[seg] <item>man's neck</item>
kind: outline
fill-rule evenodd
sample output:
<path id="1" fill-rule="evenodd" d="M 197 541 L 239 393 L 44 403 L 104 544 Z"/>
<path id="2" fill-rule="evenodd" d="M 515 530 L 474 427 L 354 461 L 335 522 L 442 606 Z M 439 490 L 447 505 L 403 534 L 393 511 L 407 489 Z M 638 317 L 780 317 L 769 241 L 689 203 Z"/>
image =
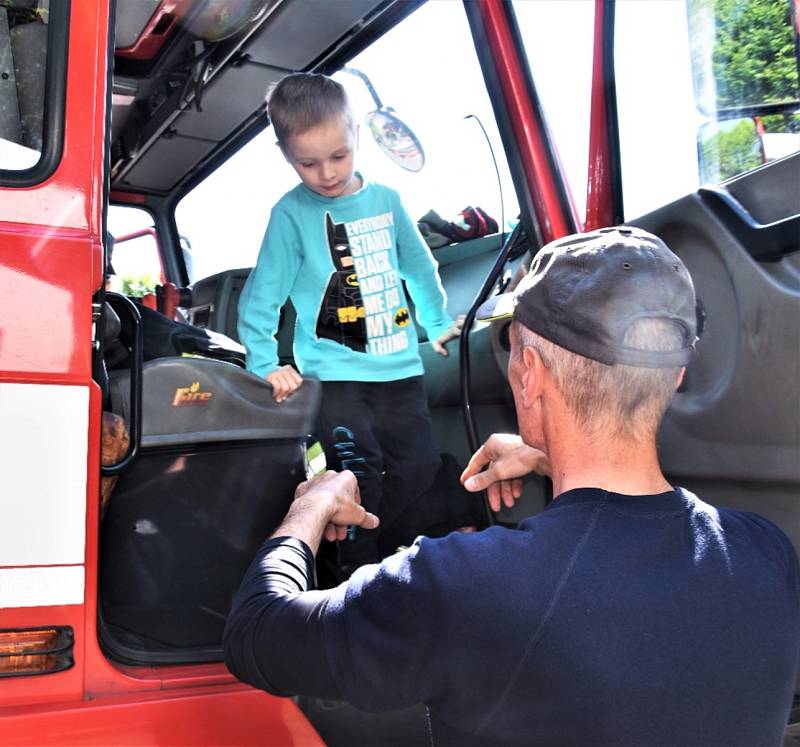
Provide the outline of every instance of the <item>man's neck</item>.
<path id="1" fill-rule="evenodd" d="M 654 438 L 643 442 L 632 439 L 606 438 L 589 435 L 577 429 L 569 428 L 567 432 L 547 435 L 547 451 L 551 464 L 554 497 L 574 488 L 593 487 L 627 495 L 651 495 L 669 491 L 672 487 L 663 475 L 658 460 Z"/>

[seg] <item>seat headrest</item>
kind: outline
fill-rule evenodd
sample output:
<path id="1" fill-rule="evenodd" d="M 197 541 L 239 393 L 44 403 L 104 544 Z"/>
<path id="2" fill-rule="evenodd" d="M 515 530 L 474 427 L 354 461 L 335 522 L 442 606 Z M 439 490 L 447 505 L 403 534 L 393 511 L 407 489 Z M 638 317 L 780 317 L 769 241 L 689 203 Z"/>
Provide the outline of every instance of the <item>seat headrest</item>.
<path id="1" fill-rule="evenodd" d="M 215 360 L 190 357 L 158 358 L 143 365 L 142 447 L 212 442 L 303 438 L 310 434 L 314 427 L 321 398 L 321 386 L 317 380 L 307 378 L 296 393 L 280 404 L 273 399 L 271 386 L 262 379 L 233 364 Z M 111 409 L 130 422 L 129 401 L 130 373 L 123 371 L 111 373 Z"/>

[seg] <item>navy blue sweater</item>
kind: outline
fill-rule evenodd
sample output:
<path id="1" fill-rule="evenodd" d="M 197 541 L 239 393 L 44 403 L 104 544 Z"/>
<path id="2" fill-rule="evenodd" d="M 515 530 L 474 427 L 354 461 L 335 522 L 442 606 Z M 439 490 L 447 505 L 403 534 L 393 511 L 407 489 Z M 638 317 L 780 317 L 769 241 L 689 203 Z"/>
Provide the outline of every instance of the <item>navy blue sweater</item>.
<path id="1" fill-rule="evenodd" d="M 305 694 L 346 700 L 366 711 L 396 709 L 424 701 L 428 706 L 435 745 L 780 745 L 794 689 L 800 641 L 800 573 L 795 553 L 787 538 L 767 520 L 752 514 L 713 508 L 682 489 L 654 496 L 626 496 L 595 489 L 578 489 L 563 494 L 542 513 L 522 522 L 517 529 L 492 528 L 476 534 L 454 534 L 439 540 L 420 538 L 409 551 L 357 571 L 348 583 L 330 591 L 310 591 L 314 559 L 305 544 L 293 538 L 273 538 L 263 546 L 246 575 L 228 621 L 224 641 L 227 665 L 238 678 L 279 695 Z"/>

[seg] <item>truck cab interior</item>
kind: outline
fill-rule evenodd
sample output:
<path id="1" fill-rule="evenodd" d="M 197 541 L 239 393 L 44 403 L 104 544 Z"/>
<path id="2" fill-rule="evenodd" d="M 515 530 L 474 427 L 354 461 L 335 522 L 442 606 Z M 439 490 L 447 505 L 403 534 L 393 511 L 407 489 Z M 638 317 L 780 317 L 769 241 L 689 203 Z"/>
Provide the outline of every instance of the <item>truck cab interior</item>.
<path id="1" fill-rule="evenodd" d="M 141 3 L 118 3 L 111 117 L 110 201 L 149 210 L 160 247 L 163 281 L 149 299 L 138 299 L 132 314 L 124 295 L 106 294 L 121 321 L 122 361 L 109 365 L 109 355 L 98 356 L 98 367 L 108 369 L 108 408 L 134 425 L 132 439 L 137 454 L 126 465 L 103 468 L 117 480 L 101 529 L 100 633 L 108 655 L 127 664 L 217 661 L 225 614 L 248 560 L 286 510 L 296 484 L 305 478 L 304 454 L 319 402 L 319 383 L 311 379 L 285 404 L 274 403 L 268 386 L 230 360 L 237 348 L 237 301 L 251 268 L 234 267 L 191 282 L 172 215 L 180 198 L 266 123 L 264 102 L 266 89 L 289 71 L 314 69 L 332 73 L 346 61 L 344 49 L 357 49 L 414 9 L 413 4 L 376 2 L 339 3 L 240 3 L 240 13 L 223 20 L 216 4 L 183 4 L 183 15 L 167 3 L 152 3 L 151 13 L 140 12 Z M 463 491 L 456 481 L 470 451 L 463 426 L 457 352 L 440 364 L 420 326 L 431 403 L 443 466 L 434 487 L 437 495 L 388 535 L 393 547 L 411 542 L 416 533 L 440 534 L 463 527 L 486 526 L 490 520 L 482 500 Z M 496 233 L 443 246 L 436 253 L 452 316 L 466 313 L 499 254 L 505 236 Z M 491 357 L 493 371 L 476 365 L 473 403 L 494 430 L 514 430 L 512 400 L 492 351 L 493 339 L 488 327 L 473 339 L 480 358 Z M 207 330 L 223 335 L 222 354 L 198 351 L 212 360 L 179 356 L 183 350 L 156 344 L 170 331 L 162 317 L 187 323 L 201 336 Z M 292 362 L 293 309 L 287 303 L 278 333 L 280 360 Z M 506 275 L 520 265 L 530 246 L 521 227 L 515 233 Z M 540 510 L 548 495 L 544 479 L 532 479 L 526 493 L 527 510 Z M 319 574 L 322 585 L 338 582 L 334 553 L 322 551 Z M 126 238 L 116 235 L 108 247 L 110 272 L 118 272 L 117 255 Z M 193 387 L 208 400 L 176 405 L 177 391 Z M 141 350 L 137 350 L 135 325 L 141 326 Z"/>
<path id="2" fill-rule="evenodd" d="M 108 82 L 107 228 L 116 238 L 112 265 L 124 282 L 115 292 L 101 290 L 94 302 L 111 310 L 99 316 L 95 379 L 104 387 L 104 408 L 125 419 L 132 446 L 103 472 L 116 481 L 100 531 L 99 634 L 106 656 L 125 667 L 221 662 L 220 639 L 227 611 L 248 560 L 280 519 L 305 471 L 321 390 L 310 380 L 286 404 L 275 404 L 268 385 L 245 371 L 237 334 L 237 303 L 261 240 L 237 230 L 240 217 L 225 195 L 230 163 L 263 141 L 274 150 L 264 103 L 266 90 L 288 72 L 311 71 L 346 77 L 366 100 L 365 109 L 401 116 L 378 97 L 379 72 L 364 89 L 362 76 L 347 74 L 383 59 L 405 82 L 380 93 L 406 105 L 446 86 L 435 75 L 472 65 L 481 77 L 460 110 L 446 112 L 462 123 L 480 107 L 490 131 L 486 138 L 451 127 L 440 135 L 461 151 L 446 166 L 449 182 L 435 185 L 441 200 L 473 183 L 461 206 L 498 197 L 491 206 L 499 231 L 433 248 L 451 313 L 468 315 L 464 333 L 447 358 L 437 355 L 420 327 L 421 354 L 437 446 L 445 465 L 435 485 L 442 509 L 409 524 L 406 530 L 434 533 L 498 523 L 509 525 L 543 509 L 552 496 L 547 479 L 531 475 L 517 506 L 494 513 L 457 485 L 457 477 L 477 445 L 494 432 L 516 432 L 513 402 L 507 381 L 508 323 L 474 323 L 474 311 L 483 299 L 508 288 L 553 234 L 626 222 L 659 235 L 681 257 L 693 276 L 704 326 L 697 353 L 666 416 L 657 441 L 666 477 L 713 504 L 757 512 L 780 526 L 800 552 L 800 153 L 797 146 L 773 158 L 765 152 L 766 137 L 758 130 L 759 157 L 734 173 L 711 165 L 708 144 L 733 123 L 784 121 L 788 134 L 799 132 L 796 54 L 792 94 L 781 100 L 697 110 L 718 128 L 703 141 L 693 123 L 687 148 L 694 175 L 668 188 L 670 164 L 658 160 L 672 140 L 654 129 L 640 142 L 650 164 L 651 200 L 636 202 L 645 188 L 634 180 L 633 130 L 622 94 L 631 66 L 613 62 L 614 2 L 595 23 L 593 2 L 580 11 L 612 52 L 593 67 L 589 35 L 585 89 L 562 85 L 557 97 L 543 82 L 553 60 L 538 54 L 541 41 L 526 24 L 540 3 L 507 4 L 503 11 L 514 52 L 522 61 L 530 118 L 541 148 L 537 167 L 527 148 L 519 116 L 492 38 L 490 13 L 478 3 L 422 3 L 415 0 L 116 0 L 113 73 Z M 328 742 L 350 743 L 365 717 L 330 704 L 303 704 Z M 410 200 L 441 161 L 428 127 L 419 118 L 412 123 L 426 162 L 414 171 L 385 160 Z M 254 199 L 262 233 L 272 204 L 269 191 L 292 175 L 272 163 L 255 165 L 241 200 Z M 412 57 L 430 55 L 431 82 L 419 77 L 396 49 L 410 43 L 401 33 L 414 22 L 436 31 L 438 41 L 415 49 Z M 46 153 L 47 139 L 36 141 L 48 113 L 19 100 L 17 143 Z M 572 142 L 564 129 L 547 126 L 582 97 L 586 101 L 586 131 Z M 22 13 L 40 4 L 12 0 L 7 28 L 0 15 L 0 35 L 43 35 L 22 23 Z M 141 249 L 156 262 L 149 287 L 122 266 Z M 293 310 L 285 306 L 278 335 L 281 361 L 292 361 Z M 448 35 L 457 33 L 470 44 L 472 60 L 450 59 Z M 217 229 L 213 261 L 201 257 L 202 225 Z M 618 9 L 617 23 L 646 22 L 630 18 L 634 3 Z M 592 69 L 606 82 L 599 95 L 589 89 Z M 191 236 L 189 208 L 206 220 Z M 320 566 L 321 583 L 335 583 L 336 577 Z M 130 213 L 145 219 L 135 226 L 119 218 Z M 249 241 L 251 261 L 243 261 L 238 249 Z M 681 11 L 693 29 L 693 2 Z M 560 35 L 553 5 L 550 35 Z M 362 149 L 370 137 L 369 127 L 361 126 Z M 797 700 L 790 721 L 800 722 Z"/>

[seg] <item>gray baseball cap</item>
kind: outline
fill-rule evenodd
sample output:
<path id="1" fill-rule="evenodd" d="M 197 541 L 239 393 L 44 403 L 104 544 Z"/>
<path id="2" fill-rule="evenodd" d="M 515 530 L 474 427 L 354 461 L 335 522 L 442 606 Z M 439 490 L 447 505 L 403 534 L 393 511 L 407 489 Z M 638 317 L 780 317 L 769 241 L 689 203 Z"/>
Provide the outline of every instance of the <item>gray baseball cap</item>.
<path id="1" fill-rule="evenodd" d="M 494 296 L 479 307 L 475 318 L 482 320 L 512 318 L 546 339 L 577 354 L 609 365 L 620 364 L 648 368 L 679 367 L 689 363 L 697 338 L 696 298 L 692 279 L 683 263 L 659 237 L 635 227 L 618 226 L 560 238 L 544 246 L 536 255 L 529 272 L 513 292 Z M 639 349 L 622 344 L 631 323 L 641 319 L 661 319 L 674 323 L 682 332 L 682 346 L 676 350 L 659 351 Z"/>

